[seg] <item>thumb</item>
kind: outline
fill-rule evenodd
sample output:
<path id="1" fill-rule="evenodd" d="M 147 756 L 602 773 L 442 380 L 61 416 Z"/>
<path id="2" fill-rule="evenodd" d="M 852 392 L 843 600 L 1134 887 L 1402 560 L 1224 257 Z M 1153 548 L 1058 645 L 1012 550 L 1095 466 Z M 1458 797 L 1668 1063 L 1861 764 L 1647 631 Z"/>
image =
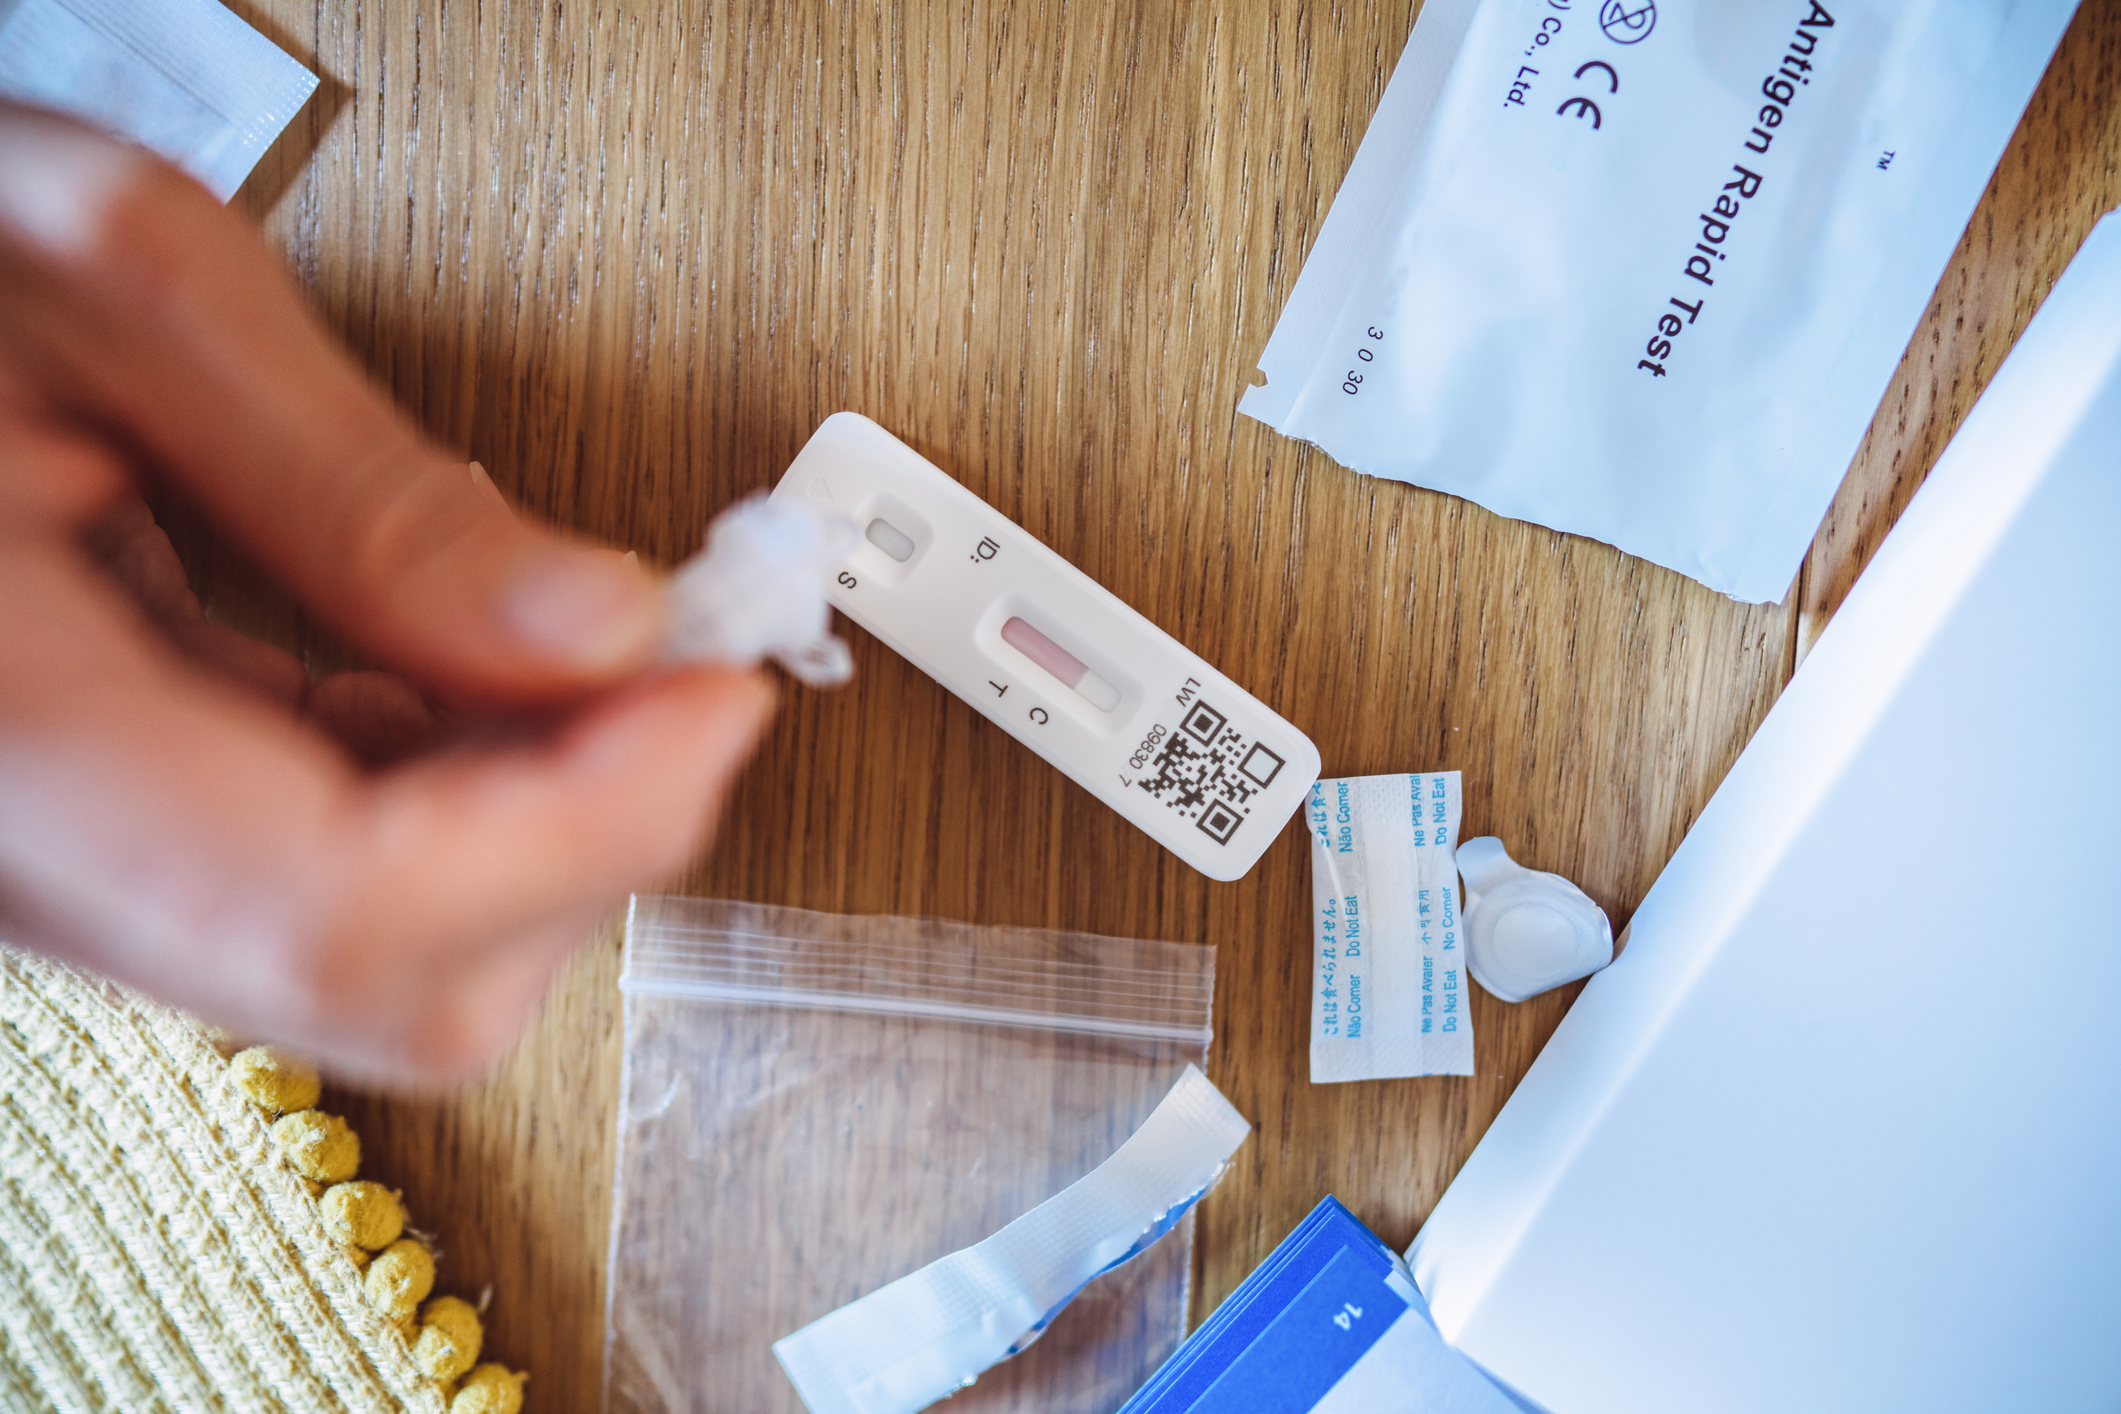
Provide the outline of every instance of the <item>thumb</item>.
<path id="1" fill-rule="evenodd" d="M 664 606 L 659 586 L 622 557 L 519 522 L 477 474 L 431 447 L 330 340 L 274 257 L 243 222 L 174 168 L 50 115 L 0 105 L 0 275 L 11 295 L 0 307 L 0 355 L 55 402 L 118 433 L 168 478 L 182 485 L 310 606 L 367 651 L 444 690 L 495 699 L 531 700 L 577 693 L 644 667 L 660 635 Z M 55 204 L 68 206 L 72 220 L 50 220 Z"/>

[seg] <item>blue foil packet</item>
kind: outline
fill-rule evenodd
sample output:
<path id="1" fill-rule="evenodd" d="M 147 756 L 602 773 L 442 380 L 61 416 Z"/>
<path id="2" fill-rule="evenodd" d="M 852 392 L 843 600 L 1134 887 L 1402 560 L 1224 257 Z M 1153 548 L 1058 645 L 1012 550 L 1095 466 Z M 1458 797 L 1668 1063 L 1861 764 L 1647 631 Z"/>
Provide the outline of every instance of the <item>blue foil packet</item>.
<path id="1" fill-rule="evenodd" d="M 1330 1196 L 1324 1199 L 1123 1407 L 1119 1414 L 1382 1414 L 1417 1409 L 1426 1414 L 1520 1414 L 1534 1407 L 1508 1393 L 1442 1340 L 1402 1259 Z"/>

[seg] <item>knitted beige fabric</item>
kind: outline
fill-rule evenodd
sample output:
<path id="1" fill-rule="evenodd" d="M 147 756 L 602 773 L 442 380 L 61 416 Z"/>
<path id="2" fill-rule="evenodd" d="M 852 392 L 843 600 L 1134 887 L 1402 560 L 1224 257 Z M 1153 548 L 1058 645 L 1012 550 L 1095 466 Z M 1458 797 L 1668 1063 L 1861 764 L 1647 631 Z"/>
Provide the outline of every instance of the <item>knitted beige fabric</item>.
<path id="1" fill-rule="evenodd" d="M 34 956 L 0 947 L 0 1409 L 78 1411 L 443 1411 L 441 1393 L 414 1367 L 404 1338 L 364 1301 L 359 1272 L 321 1227 L 317 1203 L 274 1153 L 263 1117 L 242 1097 L 209 1033 L 182 1015 Z"/>

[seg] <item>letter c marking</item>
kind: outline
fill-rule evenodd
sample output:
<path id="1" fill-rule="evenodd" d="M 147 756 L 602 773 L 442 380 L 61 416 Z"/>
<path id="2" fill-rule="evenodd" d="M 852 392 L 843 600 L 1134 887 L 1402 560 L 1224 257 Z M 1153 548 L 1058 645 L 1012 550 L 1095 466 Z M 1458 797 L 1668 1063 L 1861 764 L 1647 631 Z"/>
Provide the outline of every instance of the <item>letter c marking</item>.
<path id="1" fill-rule="evenodd" d="M 1618 85 L 1617 72 L 1604 61 L 1594 60 L 1585 63 L 1575 71 L 1574 77 L 1580 80 L 1587 71 L 1594 68 L 1604 70 L 1609 78 L 1609 93 L 1617 94 Z"/>

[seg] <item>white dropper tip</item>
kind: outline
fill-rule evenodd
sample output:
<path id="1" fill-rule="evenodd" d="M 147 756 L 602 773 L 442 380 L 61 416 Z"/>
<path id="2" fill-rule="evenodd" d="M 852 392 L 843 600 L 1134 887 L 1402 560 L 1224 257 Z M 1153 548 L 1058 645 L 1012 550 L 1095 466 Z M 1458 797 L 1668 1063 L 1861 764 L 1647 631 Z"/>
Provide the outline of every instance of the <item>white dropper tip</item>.
<path id="1" fill-rule="evenodd" d="M 1608 965 L 1613 959 L 1613 935 L 1608 917 L 1580 888 L 1558 875 L 1528 869 L 1512 860 L 1500 839 L 1489 835 L 1464 842 L 1456 851 L 1456 865 L 1464 880 L 1468 968 L 1485 989 L 1503 1001 L 1516 1002 L 1586 976 Z"/>

